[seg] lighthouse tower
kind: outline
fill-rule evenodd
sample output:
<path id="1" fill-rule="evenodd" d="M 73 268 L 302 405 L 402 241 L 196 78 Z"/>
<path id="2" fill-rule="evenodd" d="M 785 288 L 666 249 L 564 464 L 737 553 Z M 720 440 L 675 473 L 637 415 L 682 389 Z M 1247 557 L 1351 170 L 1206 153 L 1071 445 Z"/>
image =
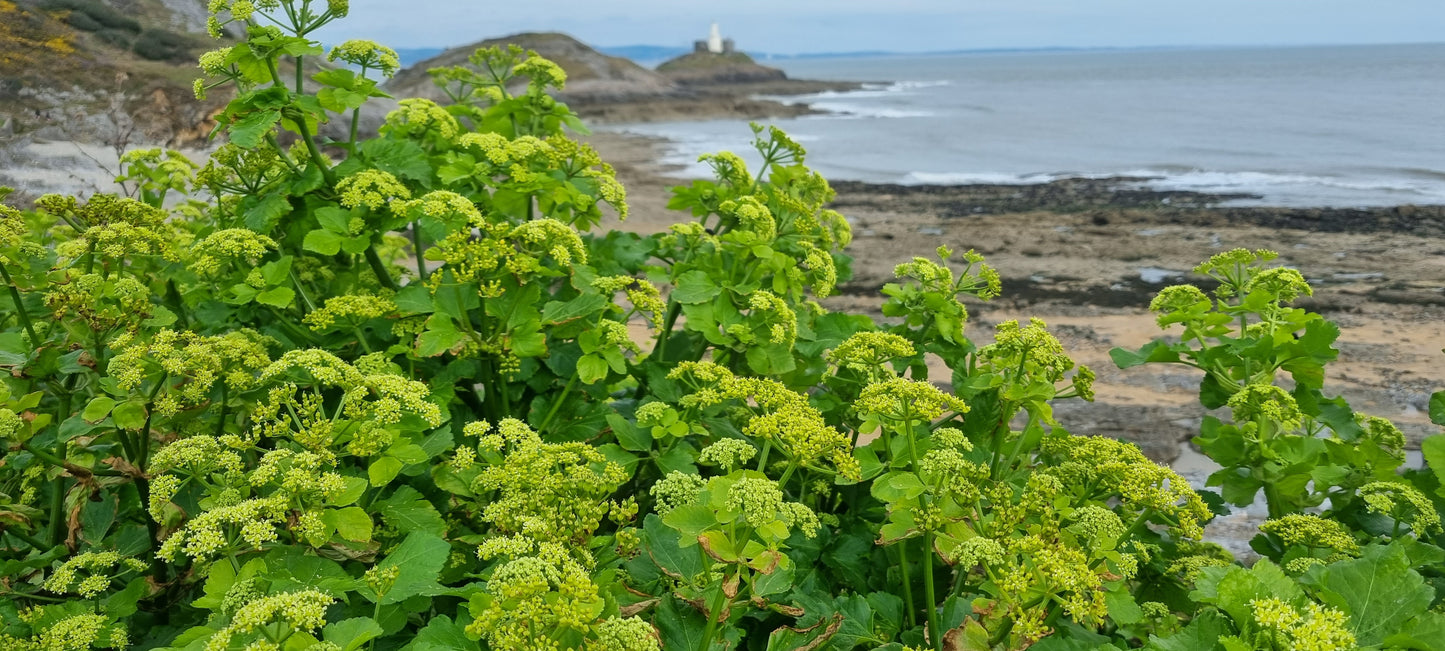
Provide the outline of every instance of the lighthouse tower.
<path id="1" fill-rule="evenodd" d="M 707 48 L 709 52 L 716 54 L 724 53 L 724 45 L 717 22 L 712 22 L 709 35 L 707 42 Z"/>

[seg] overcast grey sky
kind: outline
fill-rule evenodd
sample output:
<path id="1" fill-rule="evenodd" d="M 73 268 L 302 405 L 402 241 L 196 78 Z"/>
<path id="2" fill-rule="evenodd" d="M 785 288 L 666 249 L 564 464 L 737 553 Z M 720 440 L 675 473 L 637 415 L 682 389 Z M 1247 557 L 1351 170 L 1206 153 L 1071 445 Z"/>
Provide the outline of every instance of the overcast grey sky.
<path id="1" fill-rule="evenodd" d="M 511 0 L 504 2 L 469 0 L 351 0 L 351 17 L 317 36 L 330 43 L 350 38 L 371 38 L 395 47 L 450 47 L 521 31 L 565 31 L 593 45 L 689 45 L 693 38 L 702 38 L 713 19 L 744 50 L 779 53 L 870 50 L 927 51 L 1002 47 L 1204 45 L 1270 45 L 1424 42 L 1445 41 L 1445 0 L 664 0 Z"/>

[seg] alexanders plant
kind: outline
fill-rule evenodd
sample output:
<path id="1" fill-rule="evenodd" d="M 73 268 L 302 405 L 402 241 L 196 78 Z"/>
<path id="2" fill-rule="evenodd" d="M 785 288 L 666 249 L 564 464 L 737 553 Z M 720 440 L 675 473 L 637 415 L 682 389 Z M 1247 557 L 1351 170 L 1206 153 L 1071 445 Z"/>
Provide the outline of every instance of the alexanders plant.
<path id="1" fill-rule="evenodd" d="M 0 368 L 0 527 L 0 640 L 11 649 L 698 649 L 1320 648 L 1442 646 L 1435 585 L 1440 575 L 1438 438 L 1424 443 L 1431 469 L 1399 473 L 1399 431 L 1322 393 L 1336 331 L 1319 316 L 1287 305 L 1308 286 L 1251 251 L 1227 253 L 1200 268 L 1223 281 L 1215 297 L 1176 287 L 1154 302 L 1164 324 L 1185 323 L 1186 336 L 1116 360 L 1185 362 L 1204 370 L 1204 404 L 1231 407 L 1232 419 L 1210 421 L 1199 442 L 1222 463 L 1221 496 L 1198 491 L 1124 442 L 1067 432 L 1050 407 L 1056 400 L 1092 400 L 1093 371 L 1075 364 L 1041 321 L 1001 323 L 987 347 L 968 339 L 966 302 L 999 295 L 999 275 L 973 252 L 910 259 L 883 290 L 882 319 L 827 310 L 818 303 L 849 278 L 849 227 L 801 146 L 776 128 L 754 127 L 761 169 L 729 153 L 705 157 L 716 174 L 675 191 L 679 223 L 655 237 L 600 227 L 627 214 L 625 192 L 595 151 L 573 138 L 583 125 L 549 93 L 566 83 L 561 68 L 519 48 L 479 50 L 466 66 L 432 71 L 451 104 L 404 98 L 374 137 L 361 132 L 358 112 L 397 68 L 395 53 L 373 42 L 351 41 L 326 52 L 308 35 L 348 12 L 341 1 L 212 2 L 212 28 L 230 28 L 241 40 L 202 57 L 200 91 L 234 87 L 216 133 L 225 143 L 200 166 L 164 150 L 128 154 L 121 177 L 129 196 L 44 197 L 30 210 L 0 209 Z M 1273 516 L 1254 543 L 1263 560 L 1247 569 L 1201 538 L 1212 514 L 1265 491 Z M 930 381 L 929 359 L 946 368 L 949 391 Z M 1364 594 L 1348 589 L 1368 579 L 1389 589 Z"/>

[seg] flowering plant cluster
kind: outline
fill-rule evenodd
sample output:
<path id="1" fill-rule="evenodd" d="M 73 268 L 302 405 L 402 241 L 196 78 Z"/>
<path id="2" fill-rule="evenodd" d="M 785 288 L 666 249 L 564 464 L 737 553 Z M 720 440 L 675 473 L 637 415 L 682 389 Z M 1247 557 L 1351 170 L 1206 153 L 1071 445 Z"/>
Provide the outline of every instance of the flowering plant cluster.
<path id="1" fill-rule="evenodd" d="M 210 27 L 242 38 L 201 58 L 197 92 L 233 93 L 216 126 L 223 144 L 202 164 L 160 149 L 126 154 L 121 196 L 43 197 L 30 209 L 0 208 L 0 649 L 59 651 L 138 648 L 208 651 L 890 649 L 1445 649 L 1441 500 L 1445 437 L 1423 442 L 1428 467 L 1402 472 L 1404 437 L 1389 421 L 1357 413 L 1324 390 L 1338 328 L 1290 302 L 1311 290 L 1296 271 L 1267 267 L 1268 252 L 1230 251 L 1198 269 L 1220 283 L 1212 296 L 1190 286 L 1165 289 L 1151 307 L 1183 336 L 1113 355 L 1122 366 L 1171 361 L 1202 370 L 1202 402 L 1228 411 L 1205 421 L 1198 444 L 1224 467 L 1202 491 L 1119 440 L 1069 433 L 1054 414 L 1056 400 L 1093 400 L 1094 371 L 1075 363 L 1042 321 L 1001 323 L 984 347 L 967 337 L 968 303 L 1000 295 L 1000 277 L 978 254 L 944 249 L 899 264 L 877 320 L 820 306 L 849 275 L 849 222 L 827 207 L 834 193 L 785 132 L 755 126 L 760 169 L 727 152 L 705 157 L 717 177 L 675 190 L 678 224 L 651 237 L 599 227 L 627 215 L 626 192 L 594 150 L 573 138 L 584 126 L 550 94 L 567 81 L 561 67 L 518 48 L 479 50 L 465 66 L 431 71 L 450 104 L 405 98 L 375 135 L 360 133 L 360 110 L 399 65 L 393 50 L 356 40 L 325 50 L 307 35 L 348 13 L 344 0 L 212 0 Z M 1263 560 L 1245 565 L 1202 538 L 1212 517 L 1263 494 L 1271 514 L 1252 544 Z M 1445 422 L 1445 393 L 1431 408 Z"/>

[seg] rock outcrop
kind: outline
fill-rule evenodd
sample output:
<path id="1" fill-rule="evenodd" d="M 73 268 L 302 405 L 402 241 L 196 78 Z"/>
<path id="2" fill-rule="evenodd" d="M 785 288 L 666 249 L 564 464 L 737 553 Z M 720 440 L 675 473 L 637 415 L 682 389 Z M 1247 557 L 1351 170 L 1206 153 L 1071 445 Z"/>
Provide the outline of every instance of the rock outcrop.
<path id="1" fill-rule="evenodd" d="M 474 44 L 450 49 L 436 56 L 418 63 L 397 74 L 386 86 L 387 91 L 397 97 L 426 97 L 440 102 L 446 98 L 433 84 L 427 70 L 432 68 L 465 65 L 472 53 L 481 48 L 514 45 L 533 51 L 561 66 L 567 73 L 566 89 L 558 95 L 560 100 L 574 104 L 585 104 L 636 101 L 665 97 L 676 92 L 675 84 L 656 72 L 644 68 L 629 60 L 601 53 L 572 37 L 562 33 L 523 33 L 505 37 L 485 40 Z"/>
<path id="2" fill-rule="evenodd" d="M 781 70 L 760 66 L 743 53 L 692 53 L 665 63 L 654 72 L 623 58 L 606 55 L 567 35 L 558 33 L 525 33 L 454 48 L 402 71 L 384 87 L 394 97 L 426 97 L 442 103 L 446 96 L 433 85 L 427 69 L 465 64 L 473 51 L 484 47 L 517 45 L 558 63 L 568 74 L 567 86 L 557 97 L 584 118 L 596 122 L 636 122 L 722 118 L 742 118 L 789 117 L 813 112 L 807 105 L 782 103 L 754 96 L 760 94 L 781 95 L 856 89 L 859 84 L 789 80 Z"/>
<path id="3" fill-rule="evenodd" d="M 694 52 L 670 60 L 658 66 L 657 71 L 673 82 L 686 86 L 729 84 L 752 84 L 784 81 L 788 78 L 782 70 L 757 64 L 750 56 L 739 52 L 720 53 L 704 52 Z"/>

